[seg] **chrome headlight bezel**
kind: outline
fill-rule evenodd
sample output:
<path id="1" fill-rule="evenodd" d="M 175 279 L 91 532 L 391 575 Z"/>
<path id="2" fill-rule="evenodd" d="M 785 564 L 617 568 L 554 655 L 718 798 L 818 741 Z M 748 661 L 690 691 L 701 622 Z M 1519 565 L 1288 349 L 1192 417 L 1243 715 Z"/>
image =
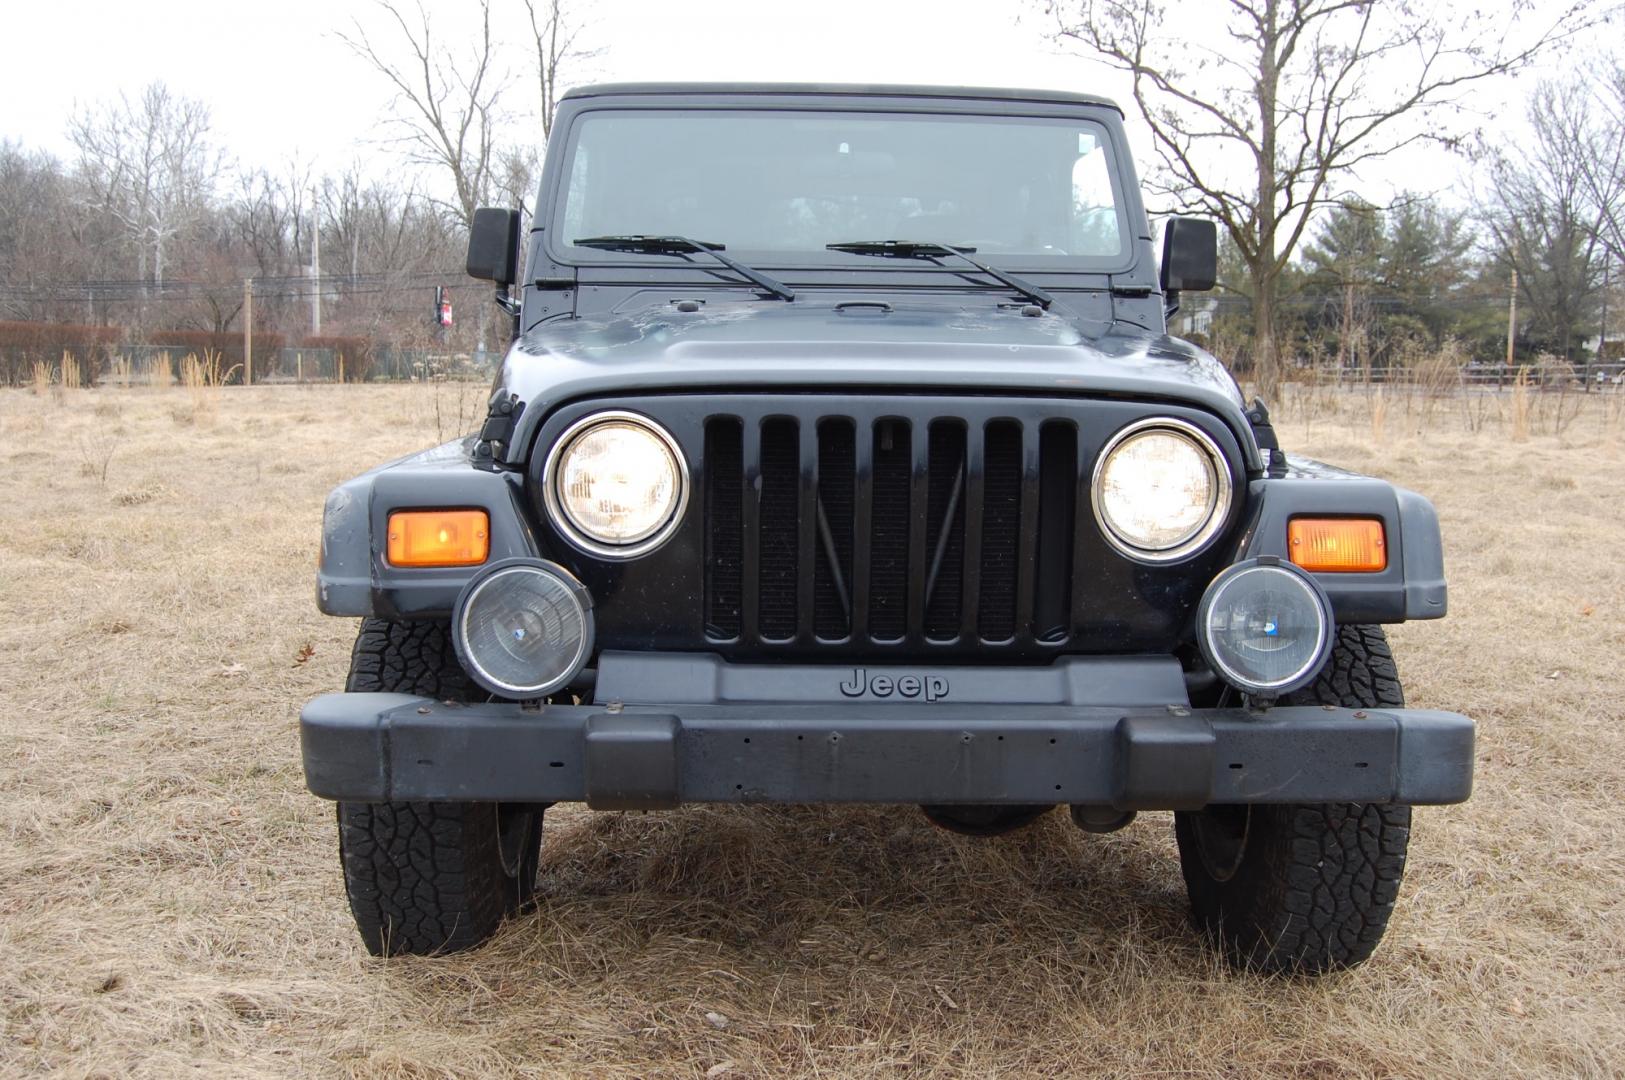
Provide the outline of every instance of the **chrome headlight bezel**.
<path id="1" fill-rule="evenodd" d="M 1193 423 L 1175 417 L 1159 416 L 1145 418 L 1126 425 L 1112 436 L 1096 459 L 1091 478 L 1091 503 L 1094 517 L 1101 534 L 1114 549 L 1135 561 L 1160 564 L 1174 562 L 1192 556 L 1205 548 L 1224 526 L 1232 507 L 1233 482 L 1227 459 L 1213 438 Z M 1103 487 L 1106 471 L 1114 454 L 1132 438 L 1158 430 L 1183 438 L 1200 452 L 1207 468 L 1210 484 L 1207 514 L 1201 524 L 1173 543 L 1161 546 L 1143 545 L 1122 534 L 1103 508 Z"/>
<path id="2" fill-rule="evenodd" d="M 575 547 L 601 558 L 615 560 L 631 559 L 649 553 L 664 544 L 683 521 L 689 500 L 691 484 L 687 461 L 677 441 L 665 428 L 645 415 L 624 410 L 605 410 L 592 413 L 573 422 L 555 440 L 546 460 L 542 475 L 543 498 L 550 521 L 557 531 Z M 670 510 L 662 522 L 646 533 L 621 542 L 593 536 L 571 518 L 559 490 L 560 473 L 566 457 L 575 444 L 593 429 L 607 423 L 623 423 L 639 428 L 660 442 L 675 463 L 677 488 Z"/>

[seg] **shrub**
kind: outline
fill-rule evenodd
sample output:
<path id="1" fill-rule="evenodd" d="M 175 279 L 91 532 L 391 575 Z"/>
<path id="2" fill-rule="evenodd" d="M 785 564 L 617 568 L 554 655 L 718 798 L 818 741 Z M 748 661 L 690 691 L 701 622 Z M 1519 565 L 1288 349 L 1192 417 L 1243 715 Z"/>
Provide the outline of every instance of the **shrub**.
<path id="1" fill-rule="evenodd" d="M 375 360 L 374 346 L 371 338 L 360 335 L 312 335 L 302 338 L 299 344 L 300 348 L 330 350 L 335 356 L 335 372 L 342 371 L 343 382 L 362 382 L 367 378 Z M 337 357 L 343 357 L 342 370 L 338 366 Z"/>
<path id="2" fill-rule="evenodd" d="M 231 382 L 241 382 L 244 354 L 242 333 L 237 331 L 222 333 L 187 330 L 167 330 L 150 333 L 150 344 L 170 349 L 176 355 L 192 354 L 198 356 L 217 354 L 220 361 L 220 370 L 227 373 Z M 285 337 L 276 333 L 255 331 L 252 343 L 254 380 L 259 381 L 279 370 Z"/>
<path id="3" fill-rule="evenodd" d="M 80 362 L 85 384 L 92 385 L 101 364 L 124 334 L 120 327 L 61 323 L 0 321 L 0 381 L 7 385 L 20 385 L 33 381 L 34 364 L 56 365 L 65 351 L 71 353 Z"/>

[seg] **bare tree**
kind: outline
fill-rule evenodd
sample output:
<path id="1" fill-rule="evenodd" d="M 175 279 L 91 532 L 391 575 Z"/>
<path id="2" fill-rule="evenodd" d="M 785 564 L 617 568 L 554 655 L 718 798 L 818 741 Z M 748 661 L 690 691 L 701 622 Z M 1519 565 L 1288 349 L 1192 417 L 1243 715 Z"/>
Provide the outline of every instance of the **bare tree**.
<path id="1" fill-rule="evenodd" d="M 358 20 L 352 33 L 338 36 L 357 54 L 388 80 L 397 93 L 397 123 L 402 131 L 401 140 L 412 160 L 443 170 L 452 183 L 456 202 L 444 204 L 466 228 L 471 224 L 474 210 L 489 199 L 500 156 L 497 145 L 502 117 L 499 106 L 508 80 L 498 67 L 497 47 L 492 37 L 490 0 L 479 0 L 479 34 L 471 49 L 460 55 L 442 49 L 435 36 L 429 13 L 419 2 L 415 7 L 415 17 L 409 20 L 398 0 L 380 0 L 379 6 L 404 42 L 410 58 L 398 64 L 391 51 L 379 48 Z"/>
<path id="2" fill-rule="evenodd" d="M 597 50 L 581 50 L 576 43 L 584 26 L 573 19 L 566 0 L 524 0 L 532 35 L 544 139 L 550 139 L 558 97 L 564 85 L 563 74 L 572 64 L 597 56 Z"/>
<path id="3" fill-rule="evenodd" d="M 211 200 L 221 167 L 221 157 L 209 142 L 210 116 L 203 102 L 174 95 L 160 82 L 148 85 L 135 102 L 122 95 L 118 102 L 97 111 L 81 110 L 72 120 L 69 134 L 79 153 L 79 176 L 93 205 L 119 223 L 136 250 L 139 280 L 164 283 L 166 247 L 196 221 Z"/>
<path id="4" fill-rule="evenodd" d="M 305 194 L 310 184 L 309 169 L 295 160 L 286 166 L 286 175 L 278 176 L 263 168 L 243 173 L 238 177 L 238 189 L 228 212 L 238 243 L 250 255 L 253 272 L 258 276 L 280 276 L 295 273 L 300 264 L 300 253 L 305 242 Z"/>
<path id="5" fill-rule="evenodd" d="M 97 315 L 89 301 L 72 307 L 38 297 L 34 290 L 39 283 L 89 276 L 94 273 L 100 248 L 94 232 L 102 218 L 81 212 L 73 178 L 56 159 L 46 153 L 25 151 L 21 145 L 0 139 L 0 320 L 30 320 L 54 317 L 66 321 L 95 322 Z"/>
<path id="6" fill-rule="evenodd" d="M 1273 389 L 1280 369 L 1275 330 L 1278 284 L 1318 208 L 1341 197 L 1336 185 L 1358 168 L 1416 143 L 1453 140 L 1449 122 L 1468 92 L 1487 80 L 1518 70 L 1545 48 L 1594 22 L 1592 0 L 1537 4 L 1534 0 L 1514 0 L 1511 11 L 1489 14 L 1470 7 L 1369 0 L 1234 0 L 1202 10 L 1222 10 L 1223 27 L 1172 16 L 1160 0 L 1045 0 L 1057 22 L 1055 38 L 1078 43 L 1132 77 L 1134 103 L 1151 132 L 1160 167 L 1150 182 L 1169 209 L 1211 215 L 1227 230 L 1247 266 L 1247 283 L 1227 283 L 1250 295 L 1253 306 L 1255 375 L 1267 391 Z"/>
<path id="7" fill-rule="evenodd" d="M 518 144 L 503 150 L 493 185 L 495 193 L 500 205 L 520 208 L 523 215 L 527 211 L 529 202 L 536 193 L 536 179 L 541 163 L 541 157 L 536 147 L 523 144 Z"/>
<path id="8" fill-rule="evenodd" d="M 1584 129 L 1573 133 L 1586 143 L 1580 160 L 1588 196 L 1595 209 L 1599 234 L 1612 259 L 1625 258 L 1625 64 L 1615 56 L 1598 65 L 1583 84 L 1576 84 L 1574 89 L 1592 95 L 1595 112 L 1587 108 Z"/>
<path id="9" fill-rule="evenodd" d="M 1593 200 L 1589 184 L 1600 140 L 1618 136 L 1598 129 L 1591 116 L 1591 86 L 1581 79 L 1540 85 L 1529 102 L 1528 115 L 1534 138 L 1497 152 L 1491 163 L 1493 206 L 1487 220 L 1501 268 L 1517 270 L 1520 298 L 1534 344 L 1572 360 L 1600 298 L 1603 249 L 1607 232 L 1602 208 Z"/>

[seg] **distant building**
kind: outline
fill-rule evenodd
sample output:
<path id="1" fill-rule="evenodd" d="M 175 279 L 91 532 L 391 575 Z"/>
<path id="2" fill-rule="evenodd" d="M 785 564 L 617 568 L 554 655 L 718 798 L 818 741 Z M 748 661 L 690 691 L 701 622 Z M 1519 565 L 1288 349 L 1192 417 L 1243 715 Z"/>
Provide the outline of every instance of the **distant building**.
<path id="1" fill-rule="evenodd" d="M 1214 315 L 1218 305 L 1216 298 L 1209 296 L 1192 296 L 1187 294 L 1180 297 L 1180 310 L 1171 328 L 1177 336 L 1187 337 L 1193 334 L 1199 334 L 1206 338 L 1211 335 Z"/>
<path id="2" fill-rule="evenodd" d="M 1618 361 L 1625 360 L 1625 334 L 1615 333 L 1607 336 L 1605 349 L 1601 335 L 1594 335 L 1582 342 L 1582 348 L 1595 359 L 1601 361 Z"/>

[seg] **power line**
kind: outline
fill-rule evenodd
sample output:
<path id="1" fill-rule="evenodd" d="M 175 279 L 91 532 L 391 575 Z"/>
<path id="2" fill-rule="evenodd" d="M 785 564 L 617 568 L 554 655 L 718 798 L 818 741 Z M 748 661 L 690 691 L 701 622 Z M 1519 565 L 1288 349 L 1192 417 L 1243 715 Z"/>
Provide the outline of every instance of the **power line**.
<path id="1" fill-rule="evenodd" d="M 43 302 L 124 301 L 142 300 L 159 301 L 234 294 L 240 286 L 237 281 L 166 280 L 160 283 L 126 279 L 0 285 L 0 299 Z M 326 292 L 337 292 L 346 296 L 378 294 L 462 278 L 463 269 L 364 274 L 292 275 L 271 275 L 254 278 L 254 295 L 263 298 L 303 299 Z"/>

